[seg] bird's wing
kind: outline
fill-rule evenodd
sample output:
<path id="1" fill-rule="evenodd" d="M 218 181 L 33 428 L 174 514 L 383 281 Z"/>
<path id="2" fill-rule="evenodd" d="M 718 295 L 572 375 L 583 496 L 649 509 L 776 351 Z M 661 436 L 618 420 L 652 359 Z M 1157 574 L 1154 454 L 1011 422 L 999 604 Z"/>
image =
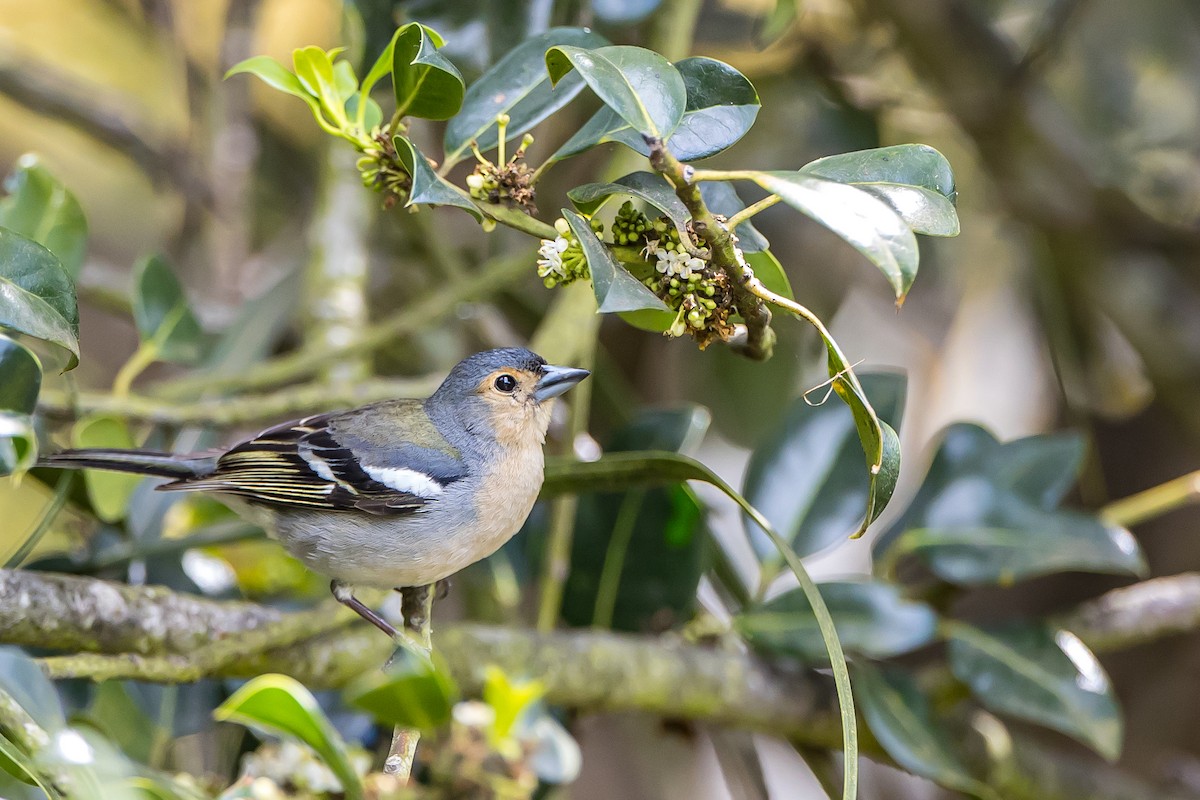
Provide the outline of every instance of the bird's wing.
<path id="1" fill-rule="evenodd" d="M 218 459 L 215 470 L 206 475 L 177 481 L 158 487 L 165 490 L 207 490 L 240 496 L 250 501 L 273 506 L 338 511 L 357 511 L 380 515 L 412 514 L 436 501 L 448 485 L 467 476 L 461 461 L 448 454 L 402 443 L 387 454 L 386 463 L 373 464 L 364 459 L 361 443 L 350 433 L 339 432 L 337 423 L 342 415 L 319 415 L 273 427 L 230 449 Z"/>

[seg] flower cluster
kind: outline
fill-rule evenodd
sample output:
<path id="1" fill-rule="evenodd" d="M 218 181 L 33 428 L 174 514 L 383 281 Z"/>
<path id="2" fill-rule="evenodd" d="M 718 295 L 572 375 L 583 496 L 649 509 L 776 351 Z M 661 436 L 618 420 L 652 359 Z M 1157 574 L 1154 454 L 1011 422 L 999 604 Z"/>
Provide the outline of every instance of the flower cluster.
<path id="1" fill-rule="evenodd" d="M 364 186 L 375 189 L 384 195 L 384 207 L 389 209 L 400 203 L 407 201 L 412 184 L 411 178 L 400 161 L 393 140 L 383 132 L 377 129 L 372 135 L 372 139 L 375 144 L 362 150 L 363 154 L 356 162 Z"/>
<path id="2" fill-rule="evenodd" d="M 471 197 L 488 203 L 497 204 L 502 203 L 523 209 L 528 215 L 536 213 L 536 192 L 532 181 L 534 172 L 524 161 L 525 150 L 534 139 L 526 134 L 521 144 L 508 161 L 500 165 L 494 164 L 476 150 L 477 165 L 473 173 L 465 179 Z M 503 159 L 503 148 L 499 150 Z"/>
<path id="3" fill-rule="evenodd" d="M 590 280 L 590 273 L 582 248 L 565 219 L 560 218 L 555 221 L 554 226 L 558 234 L 554 240 L 542 239 L 538 253 L 537 272 L 547 288 L 569 284 L 581 278 Z M 598 235 L 604 227 L 594 220 L 591 225 Z"/>

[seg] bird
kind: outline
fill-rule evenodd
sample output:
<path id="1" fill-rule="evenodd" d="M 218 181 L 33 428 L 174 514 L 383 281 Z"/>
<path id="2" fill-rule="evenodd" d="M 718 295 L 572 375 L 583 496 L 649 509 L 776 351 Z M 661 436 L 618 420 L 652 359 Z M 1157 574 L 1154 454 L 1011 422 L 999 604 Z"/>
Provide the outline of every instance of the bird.
<path id="1" fill-rule="evenodd" d="M 353 594 L 356 586 L 404 590 L 429 586 L 494 553 L 520 529 L 535 503 L 544 478 L 544 445 L 554 400 L 590 375 L 589 370 L 552 365 L 526 348 L 500 348 L 469 355 L 452 368 L 437 390 L 425 400 L 395 399 L 278 424 L 227 449 L 185 454 L 116 449 L 65 450 L 40 459 L 41 466 L 70 469 L 91 468 L 169 478 L 158 491 L 209 492 L 277 539 L 289 553 L 313 571 L 330 578 L 333 597 L 390 636 L 398 631 Z"/>

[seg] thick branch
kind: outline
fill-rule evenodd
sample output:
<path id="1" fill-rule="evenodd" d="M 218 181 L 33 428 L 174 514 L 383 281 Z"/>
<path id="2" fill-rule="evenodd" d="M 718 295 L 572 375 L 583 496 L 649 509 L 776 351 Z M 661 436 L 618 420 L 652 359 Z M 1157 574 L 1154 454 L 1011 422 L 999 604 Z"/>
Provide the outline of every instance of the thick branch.
<path id="1" fill-rule="evenodd" d="M 1099 651 L 1123 649 L 1173 635 L 1200 630 L 1200 573 L 1185 573 L 1149 580 L 1111 591 L 1084 603 L 1055 622 L 1073 632 L 1092 648 Z"/>

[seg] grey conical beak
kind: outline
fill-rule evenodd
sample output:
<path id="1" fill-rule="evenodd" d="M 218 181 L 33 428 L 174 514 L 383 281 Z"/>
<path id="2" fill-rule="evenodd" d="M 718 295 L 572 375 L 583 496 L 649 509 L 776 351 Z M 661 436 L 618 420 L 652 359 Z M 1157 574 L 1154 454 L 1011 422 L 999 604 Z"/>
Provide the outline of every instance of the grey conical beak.
<path id="1" fill-rule="evenodd" d="M 533 393 L 533 397 L 536 401 L 541 402 L 561 395 L 591 374 L 587 369 L 547 365 L 542 368 L 542 377 L 538 380 Z"/>

